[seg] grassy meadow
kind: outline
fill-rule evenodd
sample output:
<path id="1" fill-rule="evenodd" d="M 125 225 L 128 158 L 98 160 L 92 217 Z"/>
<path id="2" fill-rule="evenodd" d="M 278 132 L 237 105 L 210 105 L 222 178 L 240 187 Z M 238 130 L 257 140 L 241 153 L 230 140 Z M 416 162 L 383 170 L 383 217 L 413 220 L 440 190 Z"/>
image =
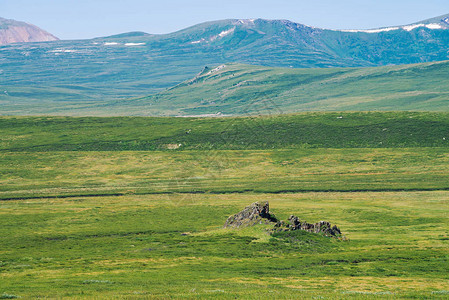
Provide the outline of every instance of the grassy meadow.
<path id="1" fill-rule="evenodd" d="M 449 295 L 449 141 L 449 114 L 445 113 L 316 113 L 278 116 L 235 118 L 87 118 L 49 117 L 0 117 L 0 298 L 143 298 L 147 299 L 186 298 L 303 298 L 307 299 L 436 298 L 446 299 Z M 238 230 L 222 229 L 225 219 L 255 201 L 270 201 L 271 211 L 282 220 L 293 214 L 308 222 L 328 221 L 340 227 L 345 239 L 335 239 L 301 231 L 291 238 L 283 235 L 269 236 L 264 225 Z"/>
<path id="2" fill-rule="evenodd" d="M 295 193 L 291 194 L 171 195 L 142 195 L 88 198 L 15 200 L 1 203 L 1 288 L 4 293 L 25 297 L 38 297 L 109 298 L 113 297 L 144 298 L 190 297 L 209 298 L 311 298 L 322 297 L 326 299 L 383 297 L 388 298 L 448 298 L 448 252 L 449 234 L 448 205 L 449 191 L 431 192 Z M 241 231 L 221 229 L 226 218 L 251 202 L 268 200 L 277 217 L 285 218 L 294 213 L 309 221 L 330 220 L 341 227 L 348 241 L 332 239 L 313 234 L 305 234 L 296 242 L 270 237 L 260 227 Z"/>

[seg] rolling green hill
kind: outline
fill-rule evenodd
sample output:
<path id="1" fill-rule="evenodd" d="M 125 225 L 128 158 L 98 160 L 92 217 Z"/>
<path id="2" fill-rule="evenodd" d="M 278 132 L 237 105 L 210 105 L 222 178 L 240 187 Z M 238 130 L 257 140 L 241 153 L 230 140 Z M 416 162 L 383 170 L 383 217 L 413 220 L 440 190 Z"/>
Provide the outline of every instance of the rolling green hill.
<path id="1" fill-rule="evenodd" d="M 372 110 L 383 111 L 403 110 L 444 111 L 449 110 L 449 61 L 409 65 L 368 68 L 291 69 L 285 68 L 275 68 L 234 64 L 226 64 L 214 69 L 206 69 L 196 77 L 168 90 L 152 96 L 117 103 L 106 109 L 121 110 L 138 114 L 159 115 L 167 114 L 178 115 L 194 115 L 219 113 L 227 115 L 266 114 L 274 114 L 304 111 L 368 111 Z"/>
<path id="2" fill-rule="evenodd" d="M 230 62 L 277 67 L 312 68 L 343 67 L 363 67 L 404 64 L 448 60 L 449 26 L 446 15 L 414 25 L 393 27 L 375 30 L 345 31 L 319 29 L 284 20 L 227 20 L 204 23 L 174 33 L 163 35 L 154 35 L 136 32 L 89 40 L 67 41 L 0 46 L 0 91 L 1 115 L 26 115 L 31 114 L 74 115 L 129 114 L 126 110 L 115 107 L 108 111 L 101 108 L 116 100 L 149 95 L 176 85 L 196 75 L 205 65 L 214 66 Z"/>

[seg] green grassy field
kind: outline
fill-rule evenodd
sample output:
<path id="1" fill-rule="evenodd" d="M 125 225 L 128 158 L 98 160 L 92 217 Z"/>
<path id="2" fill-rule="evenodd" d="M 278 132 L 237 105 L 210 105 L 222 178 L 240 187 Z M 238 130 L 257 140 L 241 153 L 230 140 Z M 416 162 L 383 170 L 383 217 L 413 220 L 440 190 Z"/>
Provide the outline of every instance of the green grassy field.
<path id="1" fill-rule="evenodd" d="M 1 292 L 22 297 L 46 297 L 103 298 L 118 297 L 141 298 L 193 297 L 244 298 L 377 298 L 448 298 L 448 272 L 449 222 L 447 213 L 449 192 L 342 193 L 195 195 L 155 195 L 85 198 L 28 200 L 1 202 L 1 209 Z M 227 217 L 253 201 L 270 201 L 272 210 L 277 216 L 285 218 L 292 212 L 309 221 L 330 220 L 341 227 L 348 241 L 341 241 L 305 233 L 298 243 L 269 237 L 261 227 L 242 231 L 221 229 Z"/>
<path id="2" fill-rule="evenodd" d="M 415 112 L 335 112 L 331 113 L 309 113 L 282 115 L 224 118 L 179 118 L 113 117 L 102 118 L 90 117 L 75 118 L 71 117 L 0 117 L 0 151 L 4 152 L 45 151 L 114 151 L 167 150 L 169 145 L 182 144 L 177 150 L 238 150 L 332 148 L 395 148 L 418 147 L 449 147 L 449 113 Z"/>
<path id="3" fill-rule="evenodd" d="M 310 191 L 354 191 L 449 190 L 448 170 L 449 166 L 449 154 L 447 149 L 441 148 L 371 149 L 358 149 L 257 150 L 177 151 L 172 153 L 161 151 L 148 152 L 144 151 L 66 152 L 38 152 L 0 153 L 0 199 L 6 199 L 86 195 L 115 195 L 171 193 L 177 192 L 188 193 L 240 193 L 244 192 L 271 193 Z"/>
<path id="4" fill-rule="evenodd" d="M 245 298 L 308 299 L 437 298 L 446 299 L 449 294 L 449 150 L 447 142 L 449 114 L 443 113 L 317 113 L 257 118 L 104 118 L 8 117 L 0 118 L 0 298 L 150 298 Z M 340 227 L 346 239 L 342 240 L 301 232 L 293 239 L 268 235 L 263 225 L 240 230 L 222 229 L 225 219 L 255 201 L 269 201 L 273 213 L 283 220 L 292 213 L 309 222 L 326 220 Z"/>

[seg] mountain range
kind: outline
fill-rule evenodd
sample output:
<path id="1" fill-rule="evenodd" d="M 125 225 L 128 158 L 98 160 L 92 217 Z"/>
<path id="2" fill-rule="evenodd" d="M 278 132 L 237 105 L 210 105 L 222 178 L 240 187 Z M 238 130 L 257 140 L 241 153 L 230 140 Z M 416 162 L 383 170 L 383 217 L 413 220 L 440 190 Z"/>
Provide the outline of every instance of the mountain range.
<path id="1" fill-rule="evenodd" d="M 56 41 L 58 38 L 34 25 L 23 22 L 18 21 L 9 19 L 0 18 L 0 45 L 15 43 L 36 42 Z"/>
<path id="2" fill-rule="evenodd" d="M 81 111 L 97 114 L 97 110 L 89 111 L 91 107 L 115 106 L 120 113 L 127 114 L 116 106 L 124 99 L 142 97 L 160 92 L 193 78 L 206 66 L 214 68 L 220 65 L 233 63 L 292 68 L 324 68 L 369 67 L 410 64 L 449 60 L 449 14 L 438 17 L 408 25 L 368 30 L 331 30 L 316 28 L 284 20 L 240 20 L 234 19 L 203 23 L 171 34 L 155 35 L 139 32 L 134 32 L 87 40 L 63 41 L 4 45 L 0 47 L 0 89 L 4 90 L 0 95 L 2 106 L 0 114 L 74 114 Z M 183 111 L 182 107 L 165 112 Z"/>

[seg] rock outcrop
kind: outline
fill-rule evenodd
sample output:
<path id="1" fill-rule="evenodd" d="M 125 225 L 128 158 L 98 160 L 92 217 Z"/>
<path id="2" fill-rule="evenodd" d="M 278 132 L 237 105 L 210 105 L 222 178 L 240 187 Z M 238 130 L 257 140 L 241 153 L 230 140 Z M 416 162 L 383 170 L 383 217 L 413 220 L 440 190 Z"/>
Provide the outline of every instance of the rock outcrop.
<path id="1" fill-rule="evenodd" d="M 292 215 L 288 218 L 288 223 L 282 221 L 275 224 L 274 231 L 283 231 L 302 230 L 313 233 L 321 233 L 327 236 L 340 236 L 341 232 L 339 228 L 335 225 L 332 226 L 329 222 L 325 221 L 321 221 L 317 223 L 312 224 L 304 221 L 300 221 L 299 217 Z"/>
<path id="2" fill-rule="evenodd" d="M 322 221 L 313 224 L 302 221 L 297 216 L 291 215 L 287 221 L 279 221 L 269 210 L 269 203 L 262 205 L 257 202 L 247 207 L 240 212 L 228 218 L 224 226 L 226 228 L 230 227 L 237 228 L 251 226 L 258 224 L 272 224 L 273 228 L 271 232 L 287 231 L 302 230 L 313 233 L 320 233 L 327 236 L 337 237 L 341 236 L 341 231 L 337 226 L 333 225 L 326 221 Z"/>
<path id="3" fill-rule="evenodd" d="M 274 223 L 278 221 L 269 211 L 269 204 L 267 201 L 265 205 L 262 205 L 257 202 L 247 207 L 240 212 L 228 218 L 224 226 L 225 228 L 229 227 L 233 227 L 235 228 L 251 226 L 258 224 L 265 224 Z"/>
<path id="4" fill-rule="evenodd" d="M 34 25 L 26 23 L 8 19 L 0 18 L 0 45 L 11 44 L 11 43 L 34 42 L 55 41 L 59 39 L 58 38 L 45 31 Z"/>

